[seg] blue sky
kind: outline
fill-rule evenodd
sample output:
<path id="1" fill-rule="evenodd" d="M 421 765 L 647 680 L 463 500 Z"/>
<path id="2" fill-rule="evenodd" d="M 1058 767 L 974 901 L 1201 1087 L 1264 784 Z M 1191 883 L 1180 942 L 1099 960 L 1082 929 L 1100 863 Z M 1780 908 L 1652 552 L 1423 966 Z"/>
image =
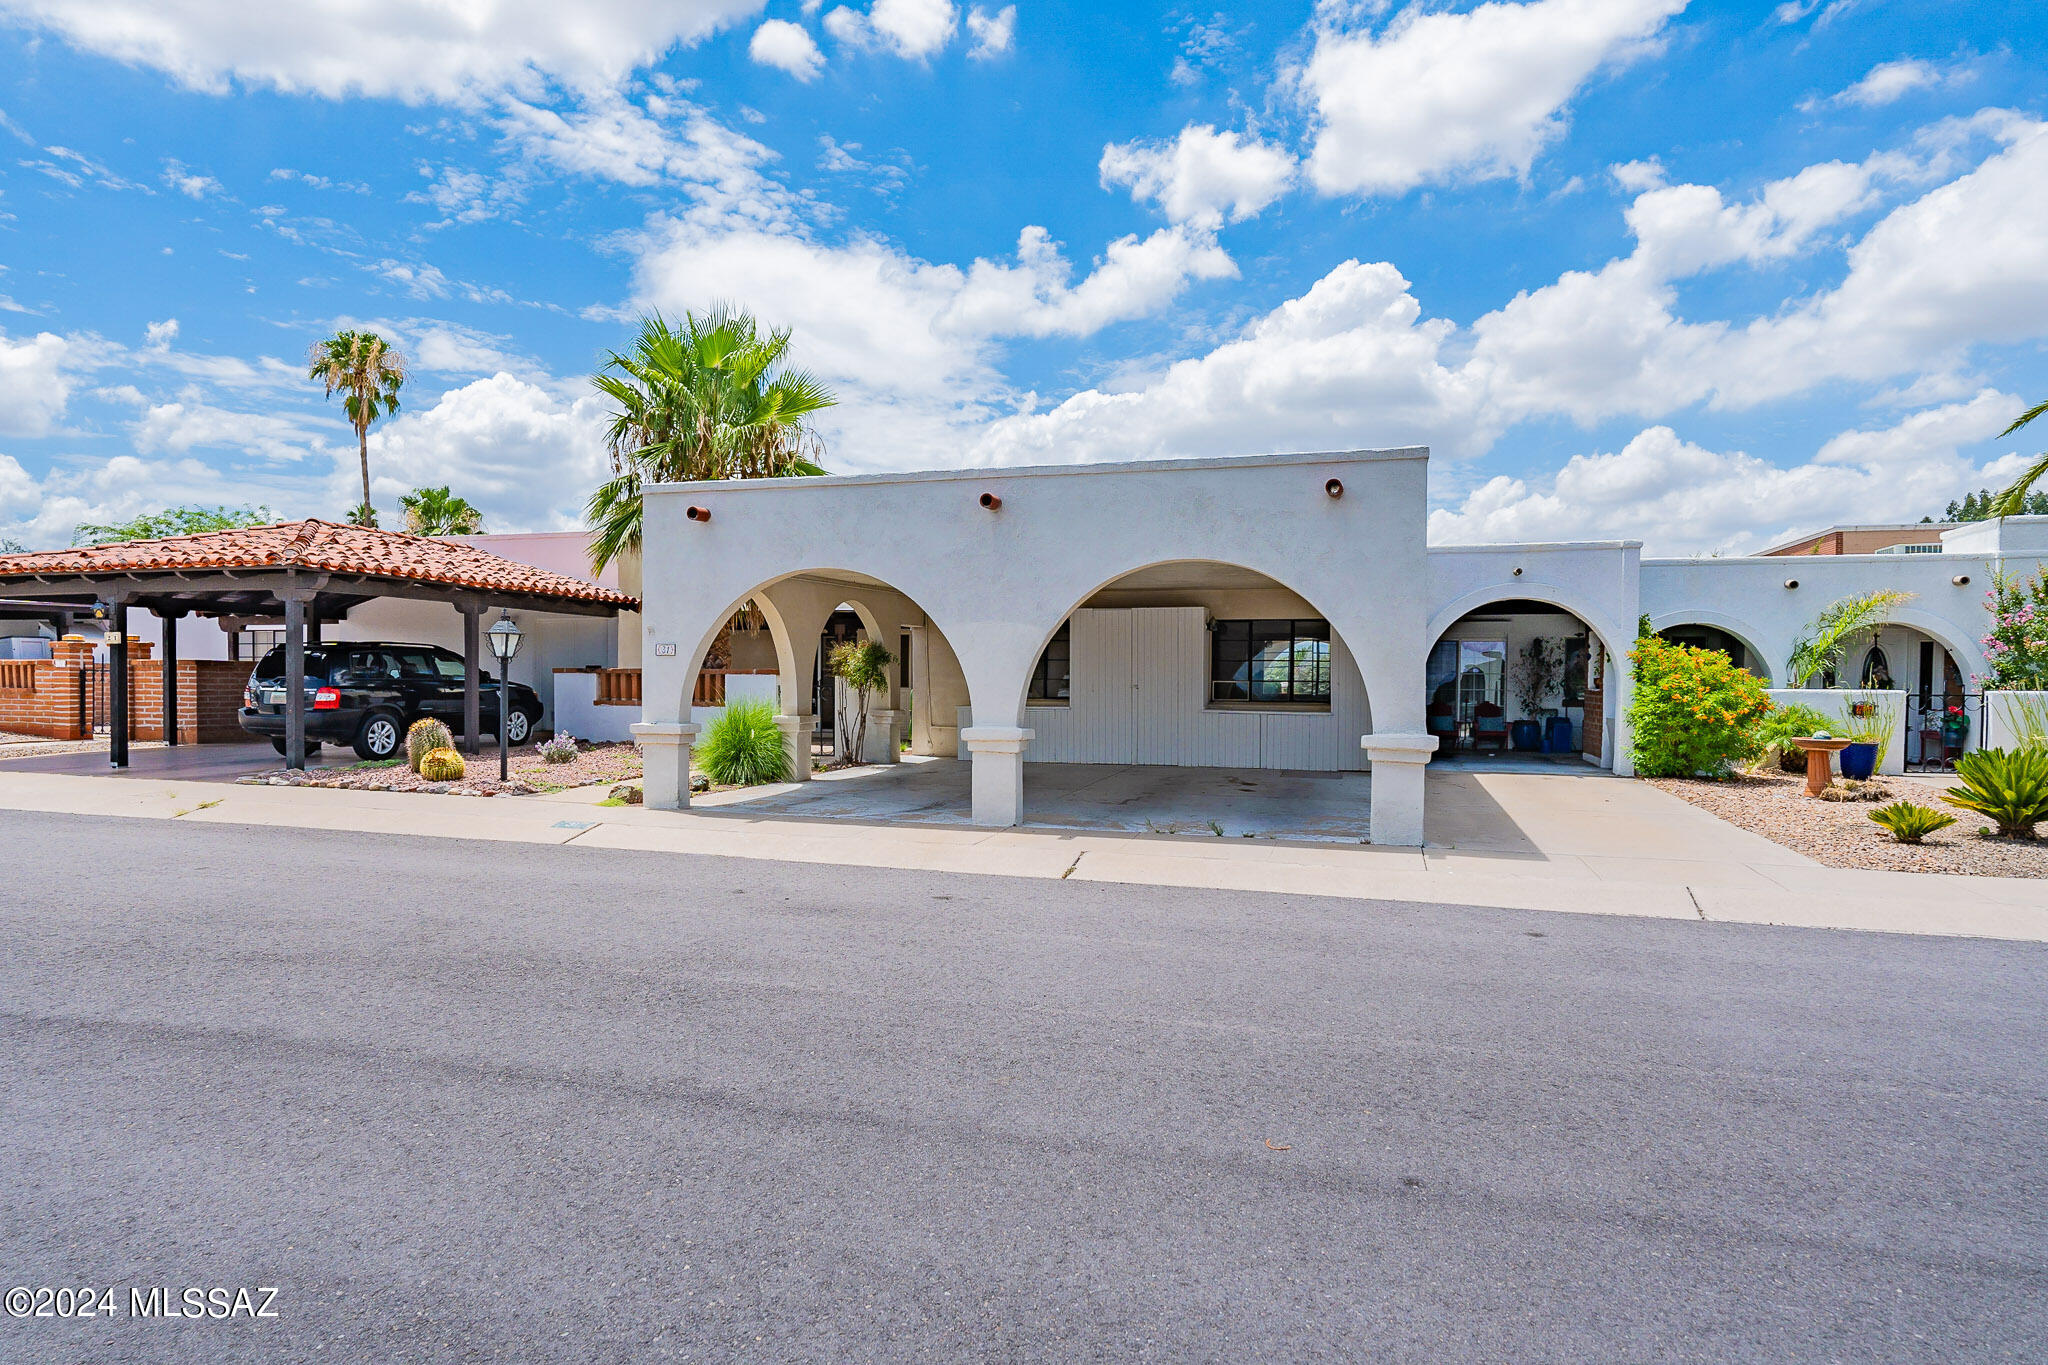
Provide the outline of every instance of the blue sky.
<path id="1" fill-rule="evenodd" d="M 403 414 L 371 437 L 377 503 L 390 516 L 403 489 L 447 482 L 483 507 L 494 530 L 567 528 L 605 467 L 588 375 L 643 311 L 735 302 L 795 331 L 798 355 L 842 396 L 824 428 L 835 471 L 1429 444 L 1435 541 L 1631 536 L 1666 554 L 1743 550 L 1825 522 L 1913 519 L 2014 471 L 2035 445 L 1995 434 L 2048 387 L 2048 156 L 2041 6 L 2021 0 L 1599 0 L 1168 7 L 768 0 L 511 0 L 407 6 L 366 30 L 344 0 L 251 9 L 208 0 L 0 0 L 0 536 L 35 547 L 67 543 L 74 524 L 188 501 L 265 503 L 282 515 L 340 516 L 354 498 L 354 435 L 302 372 L 307 345 L 343 324 L 384 330 L 413 362 Z"/>

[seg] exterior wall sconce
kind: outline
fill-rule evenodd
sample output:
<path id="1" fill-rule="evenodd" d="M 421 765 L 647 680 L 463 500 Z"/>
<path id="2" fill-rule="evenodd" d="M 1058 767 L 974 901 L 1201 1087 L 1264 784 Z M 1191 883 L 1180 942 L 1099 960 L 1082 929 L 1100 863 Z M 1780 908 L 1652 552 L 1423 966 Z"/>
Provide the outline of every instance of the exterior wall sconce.
<path id="1" fill-rule="evenodd" d="M 1952 577 L 1952 584 L 1959 587 L 1966 586 L 1971 582 L 1970 575 L 1964 574 L 1960 574 Z"/>
<path id="2" fill-rule="evenodd" d="M 1518 577 L 1522 576 L 1524 571 L 1522 567 L 1518 566 L 1512 570 L 1512 576 Z"/>
<path id="3" fill-rule="evenodd" d="M 992 512 L 1000 509 L 1002 502 L 1001 497 L 991 492 L 984 492 L 979 495 L 979 503 L 983 508 Z"/>
<path id="4" fill-rule="evenodd" d="M 1799 586 L 1799 580 L 1795 579 L 1788 579 L 1784 581 L 1784 587 L 1789 590 L 1796 590 Z"/>
<path id="5" fill-rule="evenodd" d="M 1324 488 L 1327 495 L 1334 500 L 1343 497 L 1344 485 L 1340 479 L 1333 477 L 1326 481 Z"/>
<path id="6" fill-rule="evenodd" d="M 707 523 L 712 517 L 709 509 L 701 506 L 693 505 L 686 510 L 686 515 L 690 520 Z"/>

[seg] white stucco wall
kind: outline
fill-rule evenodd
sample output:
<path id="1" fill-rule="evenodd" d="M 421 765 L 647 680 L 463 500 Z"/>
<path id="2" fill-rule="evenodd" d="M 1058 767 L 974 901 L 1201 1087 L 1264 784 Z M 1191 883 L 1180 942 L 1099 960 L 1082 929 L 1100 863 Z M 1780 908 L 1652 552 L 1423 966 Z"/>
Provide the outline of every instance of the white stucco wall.
<path id="1" fill-rule="evenodd" d="M 646 719 L 666 739 L 684 719 L 689 687 L 720 622 L 746 598 L 774 603 L 776 584 L 805 575 L 876 581 L 912 603 L 958 658 L 973 723 L 962 743 L 1004 770 L 1029 746 L 1025 694 L 1037 655 L 1059 624 L 1105 586 L 1138 570 L 1179 563 L 1220 563 L 1249 569 L 1300 595 L 1350 648 L 1379 737 L 1412 736 L 1421 744 L 1428 571 L 1423 546 L 1426 451 L 1354 453 L 664 486 L 646 490 L 644 663 Z M 1420 780 L 1385 801 L 1375 773 L 1374 833 L 1420 837 Z M 976 819 L 1002 805 L 1009 776 L 986 782 L 976 771 Z M 806 622 L 785 620 L 787 640 L 816 639 Z M 687 518 L 691 505 L 708 511 L 708 521 Z M 1342 481 L 1341 497 L 1325 491 L 1329 479 Z M 980 504 L 983 493 L 1001 500 L 995 511 Z M 919 713 L 946 714 L 939 698 Z"/>

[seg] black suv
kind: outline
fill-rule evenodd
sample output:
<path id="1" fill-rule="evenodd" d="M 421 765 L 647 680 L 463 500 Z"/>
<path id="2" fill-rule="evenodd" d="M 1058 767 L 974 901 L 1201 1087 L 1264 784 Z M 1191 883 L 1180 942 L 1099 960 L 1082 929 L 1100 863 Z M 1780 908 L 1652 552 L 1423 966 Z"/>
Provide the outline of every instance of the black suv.
<path id="1" fill-rule="evenodd" d="M 336 642 L 305 649 L 305 734 L 310 750 L 320 741 L 351 744 L 363 759 L 388 759 L 402 751 L 407 727 L 421 718 L 441 719 L 458 738 L 462 732 L 465 668 L 464 659 L 449 650 L 429 645 L 375 642 Z M 258 662 L 246 689 L 238 720 L 246 732 L 269 739 L 281 754 L 286 751 L 285 649 L 278 645 Z M 524 744 L 542 715 L 542 703 L 533 688 L 514 682 L 510 688 L 511 713 L 505 736 L 511 744 Z M 480 675 L 480 731 L 496 734 L 499 695 L 492 673 Z"/>

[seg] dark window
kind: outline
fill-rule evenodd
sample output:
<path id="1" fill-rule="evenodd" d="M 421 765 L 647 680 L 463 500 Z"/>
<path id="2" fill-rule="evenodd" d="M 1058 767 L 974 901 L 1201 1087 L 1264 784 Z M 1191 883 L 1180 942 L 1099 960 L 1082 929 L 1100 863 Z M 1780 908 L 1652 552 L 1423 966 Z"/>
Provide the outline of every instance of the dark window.
<path id="1" fill-rule="evenodd" d="M 254 677 L 259 680 L 270 681 L 282 680 L 286 672 L 286 651 L 281 646 L 266 654 L 254 669 Z M 328 664 L 326 651 L 316 648 L 307 648 L 304 655 L 305 675 L 308 680 L 318 680 L 327 677 Z"/>
<path id="2" fill-rule="evenodd" d="M 1218 620 L 1212 626 L 1212 701 L 1287 702 L 1327 702 L 1330 698 L 1330 632 L 1325 620 Z"/>
<path id="3" fill-rule="evenodd" d="M 908 689 L 912 686 L 910 657 L 911 651 L 911 635 L 903 632 L 899 637 L 898 665 L 899 671 L 899 687 Z"/>
<path id="4" fill-rule="evenodd" d="M 1070 698 L 1071 676 L 1071 623 L 1063 623 L 1050 640 L 1038 661 L 1033 673 L 1028 700 L 1034 702 L 1066 701 Z"/>
<path id="5" fill-rule="evenodd" d="M 1562 705 L 1568 707 L 1584 707 L 1589 664 L 1589 642 L 1587 636 L 1568 637 L 1564 643 L 1563 690 Z"/>

